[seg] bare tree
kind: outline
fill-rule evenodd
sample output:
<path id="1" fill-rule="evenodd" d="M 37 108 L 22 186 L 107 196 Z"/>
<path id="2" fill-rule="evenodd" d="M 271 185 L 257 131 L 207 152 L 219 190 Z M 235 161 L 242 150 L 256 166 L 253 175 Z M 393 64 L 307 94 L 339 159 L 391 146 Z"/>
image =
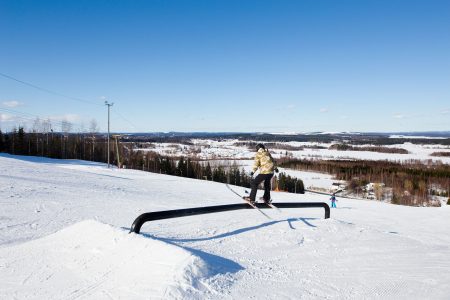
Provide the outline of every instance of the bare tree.
<path id="1" fill-rule="evenodd" d="M 66 134 L 70 132 L 72 129 L 72 125 L 67 119 L 63 119 L 65 120 L 62 120 L 61 125 L 61 131 Z"/>
<path id="2" fill-rule="evenodd" d="M 42 121 L 41 124 L 42 131 L 43 133 L 47 133 L 51 130 L 52 124 L 51 126 L 51 122 L 49 118 L 46 118 L 48 119 Z"/>
<path id="3" fill-rule="evenodd" d="M 95 135 L 99 130 L 97 123 L 98 122 L 94 119 L 93 118 L 90 122 L 89 129 L 90 134 L 92 135 L 91 140 L 91 150 L 90 148 L 91 153 L 90 158 L 91 156 L 91 160 L 94 160 L 95 146 Z"/>
<path id="4" fill-rule="evenodd" d="M 89 128 L 89 132 L 92 134 L 97 133 L 99 130 L 97 122 L 95 119 L 92 119 L 90 122 Z"/>
<path id="5" fill-rule="evenodd" d="M 42 131 L 42 123 L 39 117 L 37 117 L 34 121 L 32 127 L 32 131 L 35 135 L 36 143 L 36 154 L 39 153 L 39 137 L 38 133 L 41 133 Z M 29 154 L 31 154 L 31 142 L 29 142 Z"/>
<path id="6" fill-rule="evenodd" d="M 78 128 L 79 133 L 85 133 L 86 131 L 85 123 L 83 122 L 81 122 L 79 126 L 79 130 Z"/>
<path id="7" fill-rule="evenodd" d="M 37 117 L 34 121 L 32 127 L 32 132 L 37 133 L 43 132 L 42 131 L 42 123 L 39 117 Z"/>
<path id="8" fill-rule="evenodd" d="M 46 141 L 47 155 L 49 154 L 49 140 L 48 135 L 51 130 L 52 127 L 51 122 L 49 118 L 45 119 L 47 120 L 42 121 L 42 129 L 44 134 L 45 132 L 46 137 Z"/>
<path id="9" fill-rule="evenodd" d="M 62 145 L 61 152 L 62 158 L 66 158 L 66 150 L 67 152 L 66 139 L 68 138 L 68 134 L 71 130 L 72 129 L 72 125 L 67 119 L 63 119 L 61 123 L 61 130 L 63 134 L 61 136 L 61 147 Z"/>

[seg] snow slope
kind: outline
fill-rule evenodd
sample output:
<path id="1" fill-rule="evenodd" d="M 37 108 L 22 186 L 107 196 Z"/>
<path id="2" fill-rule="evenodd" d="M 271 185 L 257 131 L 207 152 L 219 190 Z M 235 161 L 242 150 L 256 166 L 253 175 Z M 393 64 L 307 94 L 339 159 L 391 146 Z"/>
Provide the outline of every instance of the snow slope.
<path id="1" fill-rule="evenodd" d="M 379 202 L 338 198 L 338 208 L 331 211 L 331 219 L 323 220 L 323 209 L 283 209 L 281 213 L 274 210 L 265 210 L 272 218 L 267 219 L 255 210 L 245 210 L 164 220 L 147 223 L 142 228 L 142 235 L 126 234 L 133 220 L 142 212 L 241 202 L 222 184 L 128 170 L 108 169 L 102 164 L 5 155 L 0 156 L 0 299 L 61 299 L 106 299 L 113 298 L 142 299 L 330 299 L 448 299 L 450 295 L 450 262 L 449 207 L 434 208 L 397 206 Z M 327 197 L 313 194 L 298 195 L 273 193 L 274 201 L 327 201 Z M 244 188 L 234 187 L 243 194 Z"/>
<path id="2" fill-rule="evenodd" d="M 198 277 L 206 273 L 205 264 L 202 260 L 187 251 L 156 240 L 146 239 L 95 221 L 83 221 L 43 238 L 12 247 L 0 248 L 0 264 L 2 268 L 2 288 L 0 292 L 0 299 L 16 298 L 21 299 L 29 298 L 42 299 L 60 298 L 65 299 L 88 298 L 96 299 L 106 298 L 172 298 L 181 297 L 189 292 L 190 287 Z"/>

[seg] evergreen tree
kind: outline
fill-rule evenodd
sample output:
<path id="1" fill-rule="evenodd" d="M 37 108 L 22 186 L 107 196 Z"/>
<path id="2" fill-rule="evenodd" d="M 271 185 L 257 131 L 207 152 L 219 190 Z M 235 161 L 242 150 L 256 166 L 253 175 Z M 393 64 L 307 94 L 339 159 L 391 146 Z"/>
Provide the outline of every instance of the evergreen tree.
<path id="1" fill-rule="evenodd" d="M 4 152 L 5 151 L 4 146 L 5 148 L 4 136 L 1 130 L 0 131 L 0 152 Z"/>
<path id="2" fill-rule="evenodd" d="M 176 173 L 175 175 L 180 176 L 185 176 L 187 175 L 186 170 L 186 164 L 183 157 L 181 157 L 177 164 Z"/>
<path id="3" fill-rule="evenodd" d="M 214 169 L 213 174 L 213 180 L 217 182 L 227 183 L 227 177 L 224 170 L 222 166 L 217 167 L 219 168 Z"/>
<path id="4" fill-rule="evenodd" d="M 186 176 L 189 178 L 196 178 L 196 170 L 194 166 L 194 165 L 190 159 L 187 159 L 186 166 Z"/>
<path id="5" fill-rule="evenodd" d="M 302 194 L 306 193 L 305 192 L 304 184 L 302 180 L 298 179 L 296 182 L 296 192 Z"/>
<path id="6" fill-rule="evenodd" d="M 208 161 L 206 168 L 205 173 L 204 171 L 204 176 L 206 176 L 206 179 L 209 180 L 213 180 L 213 175 L 210 164 Z"/>
<path id="7" fill-rule="evenodd" d="M 234 184 L 238 186 L 242 185 L 241 184 L 241 174 L 238 168 L 236 168 L 234 172 L 235 183 Z"/>
<path id="8" fill-rule="evenodd" d="M 17 141 L 15 146 L 15 150 L 17 154 L 25 155 L 26 154 L 30 152 L 28 151 L 27 150 L 26 139 L 25 132 L 23 127 L 19 127 L 19 129 L 18 131 L 14 130 L 13 133 L 16 137 L 17 135 Z"/>

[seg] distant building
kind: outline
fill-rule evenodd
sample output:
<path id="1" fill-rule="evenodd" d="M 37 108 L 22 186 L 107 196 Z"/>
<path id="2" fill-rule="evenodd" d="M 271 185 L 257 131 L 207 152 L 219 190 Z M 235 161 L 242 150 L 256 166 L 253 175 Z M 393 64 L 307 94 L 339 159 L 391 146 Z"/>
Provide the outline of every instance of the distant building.
<path id="1" fill-rule="evenodd" d="M 364 187 L 365 197 L 368 199 L 375 200 L 375 199 L 379 200 L 383 200 L 389 198 L 389 200 L 392 196 L 392 189 L 390 188 L 386 188 L 385 184 L 383 183 L 369 183 Z"/>
<path id="2" fill-rule="evenodd" d="M 342 191 L 346 190 L 347 187 L 345 183 L 338 182 L 334 182 L 333 184 L 332 182 L 332 185 L 330 189 L 330 192 L 334 193 L 338 191 Z"/>
<path id="3" fill-rule="evenodd" d="M 373 192 L 377 186 L 378 187 L 385 188 L 385 184 L 383 183 L 369 183 L 365 186 L 365 190 L 368 192 Z"/>

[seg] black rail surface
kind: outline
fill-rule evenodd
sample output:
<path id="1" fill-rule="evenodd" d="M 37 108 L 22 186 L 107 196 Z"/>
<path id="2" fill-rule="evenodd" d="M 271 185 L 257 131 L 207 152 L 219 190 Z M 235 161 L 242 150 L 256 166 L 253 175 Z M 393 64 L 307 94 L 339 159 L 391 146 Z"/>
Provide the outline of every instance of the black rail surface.
<path id="1" fill-rule="evenodd" d="M 152 212 L 142 214 L 136 218 L 131 227 L 130 231 L 139 234 L 143 224 L 150 221 L 181 217 L 220 212 L 244 209 L 254 209 L 249 204 L 243 203 L 237 203 L 239 204 L 234 204 L 213 206 L 172 210 Z M 327 203 L 317 202 L 283 202 L 281 203 L 273 203 L 276 207 L 281 208 L 325 208 L 325 219 L 330 218 L 330 208 Z M 265 204 L 257 203 L 256 206 L 261 209 L 273 209 Z"/>

